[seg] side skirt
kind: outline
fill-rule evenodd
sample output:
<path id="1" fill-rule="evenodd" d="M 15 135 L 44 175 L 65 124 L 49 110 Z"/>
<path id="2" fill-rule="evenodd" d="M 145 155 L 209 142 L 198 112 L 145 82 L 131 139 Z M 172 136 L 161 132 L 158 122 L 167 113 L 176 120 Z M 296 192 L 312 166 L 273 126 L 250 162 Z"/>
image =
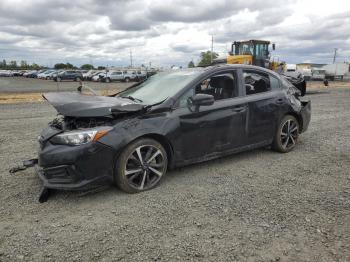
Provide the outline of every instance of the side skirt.
<path id="1" fill-rule="evenodd" d="M 267 140 L 257 143 L 249 145 L 239 147 L 220 152 L 216 152 L 206 155 L 202 157 L 176 162 L 175 163 L 173 167 L 174 168 L 188 165 L 190 164 L 199 163 L 219 158 L 225 156 L 251 150 L 271 145 L 273 141 L 272 138 L 271 140 Z"/>

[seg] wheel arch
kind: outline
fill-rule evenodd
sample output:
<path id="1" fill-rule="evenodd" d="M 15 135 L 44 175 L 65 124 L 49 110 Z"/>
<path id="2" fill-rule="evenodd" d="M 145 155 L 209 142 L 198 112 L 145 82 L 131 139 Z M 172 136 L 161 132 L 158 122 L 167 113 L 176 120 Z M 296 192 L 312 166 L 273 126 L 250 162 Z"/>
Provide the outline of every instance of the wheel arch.
<path id="1" fill-rule="evenodd" d="M 295 117 L 297 120 L 299 124 L 299 132 L 300 134 L 303 129 L 303 120 L 300 114 L 291 111 L 291 112 L 286 113 L 283 117 L 287 115 L 291 115 Z"/>

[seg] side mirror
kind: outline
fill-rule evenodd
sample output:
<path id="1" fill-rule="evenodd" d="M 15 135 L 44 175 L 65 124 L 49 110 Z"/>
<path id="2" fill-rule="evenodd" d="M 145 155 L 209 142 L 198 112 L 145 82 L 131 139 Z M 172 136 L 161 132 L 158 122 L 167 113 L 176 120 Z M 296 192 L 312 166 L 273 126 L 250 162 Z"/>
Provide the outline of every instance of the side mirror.
<path id="1" fill-rule="evenodd" d="M 196 94 L 188 99 L 191 105 L 196 106 L 209 106 L 213 104 L 215 100 L 214 97 L 214 96 L 207 94 Z"/>

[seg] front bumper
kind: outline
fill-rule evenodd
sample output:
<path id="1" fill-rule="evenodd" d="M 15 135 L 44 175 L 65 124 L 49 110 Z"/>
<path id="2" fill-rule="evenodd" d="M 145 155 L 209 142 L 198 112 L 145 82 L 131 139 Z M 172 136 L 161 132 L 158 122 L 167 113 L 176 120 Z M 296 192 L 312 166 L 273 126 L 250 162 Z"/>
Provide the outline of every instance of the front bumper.
<path id="1" fill-rule="evenodd" d="M 302 101 L 302 108 L 300 114 L 301 112 L 302 122 L 302 127 L 301 132 L 305 132 L 308 128 L 311 118 L 311 102 L 310 100 L 308 101 Z"/>
<path id="2" fill-rule="evenodd" d="M 43 145 L 42 144 L 38 154 L 38 164 L 36 167 L 37 174 L 42 181 L 45 188 L 65 190 L 76 190 L 87 189 L 111 183 L 113 179 L 115 152 L 111 147 L 97 142 L 90 143 L 78 146 L 58 145 L 53 144 L 48 141 Z"/>

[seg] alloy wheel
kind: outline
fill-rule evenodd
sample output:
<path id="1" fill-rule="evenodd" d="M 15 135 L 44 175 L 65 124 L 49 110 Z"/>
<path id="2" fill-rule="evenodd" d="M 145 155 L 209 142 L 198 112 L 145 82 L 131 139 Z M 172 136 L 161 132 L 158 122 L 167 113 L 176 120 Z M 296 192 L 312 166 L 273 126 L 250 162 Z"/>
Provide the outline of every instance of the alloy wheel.
<path id="1" fill-rule="evenodd" d="M 138 147 L 131 153 L 127 159 L 125 166 L 124 173 L 127 179 L 128 184 L 132 187 L 139 190 L 146 190 L 152 187 L 159 182 L 166 170 L 166 161 L 164 156 L 161 150 L 156 147 L 152 145 L 144 145 Z"/>
<path id="2" fill-rule="evenodd" d="M 283 125 L 281 131 L 280 137 L 281 141 L 281 144 L 284 149 L 289 149 L 295 146 L 297 141 L 299 132 L 298 123 L 291 119 L 288 119 Z"/>

